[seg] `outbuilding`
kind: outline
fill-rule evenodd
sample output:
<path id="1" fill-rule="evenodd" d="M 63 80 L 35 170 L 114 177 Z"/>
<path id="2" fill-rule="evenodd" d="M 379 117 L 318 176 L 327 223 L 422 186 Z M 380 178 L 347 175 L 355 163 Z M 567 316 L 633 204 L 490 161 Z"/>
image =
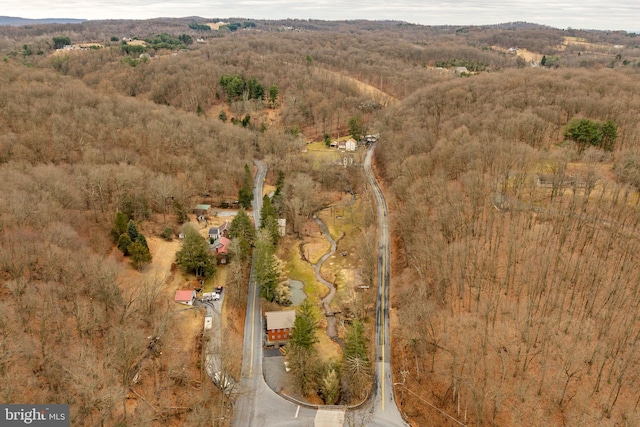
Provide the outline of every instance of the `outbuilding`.
<path id="1" fill-rule="evenodd" d="M 193 305 L 196 295 L 196 291 L 194 290 L 177 290 L 175 294 L 174 301 L 182 304 L 189 305 Z"/>

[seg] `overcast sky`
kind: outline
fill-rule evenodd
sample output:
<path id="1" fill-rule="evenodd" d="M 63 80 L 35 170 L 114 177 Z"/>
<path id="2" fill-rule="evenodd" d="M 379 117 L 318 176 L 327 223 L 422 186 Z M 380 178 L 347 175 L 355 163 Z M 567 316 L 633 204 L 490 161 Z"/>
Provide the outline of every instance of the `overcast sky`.
<path id="1" fill-rule="evenodd" d="M 173 1 L 151 0 L 74 0 L 62 1 L 40 0 L 2 0 L 0 15 L 28 18 L 136 19 L 168 17 L 200 16 L 206 18 L 220 18 L 239 17 L 253 19 L 274 19 L 291 18 L 333 20 L 356 19 L 383 20 L 397 20 L 426 25 L 478 25 L 522 21 L 552 26 L 558 28 L 640 31 L 640 0 L 451 0 L 447 1 L 425 0 L 250 0 L 187 0 Z"/>

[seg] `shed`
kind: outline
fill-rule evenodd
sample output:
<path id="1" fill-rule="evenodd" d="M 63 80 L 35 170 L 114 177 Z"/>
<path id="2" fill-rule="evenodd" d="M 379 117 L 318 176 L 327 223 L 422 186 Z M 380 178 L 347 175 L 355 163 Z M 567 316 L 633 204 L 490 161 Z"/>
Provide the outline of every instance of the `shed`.
<path id="1" fill-rule="evenodd" d="M 285 341 L 289 339 L 290 335 L 294 328 L 294 324 L 296 316 L 296 312 L 292 310 L 287 311 L 265 312 L 268 340 L 272 342 L 277 341 Z"/>
<path id="2" fill-rule="evenodd" d="M 286 218 L 280 218 L 277 220 L 278 226 L 278 232 L 280 237 L 284 237 L 286 234 Z"/>
<path id="3" fill-rule="evenodd" d="M 209 210 L 211 206 L 212 205 L 206 204 L 197 204 L 193 209 L 194 214 L 203 215 L 209 214 Z"/>
<path id="4" fill-rule="evenodd" d="M 196 295 L 196 291 L 194 290 L 177 290 L 175 294 L 174 301 L 182 304 L 189 305 L 193 305 Z"/>

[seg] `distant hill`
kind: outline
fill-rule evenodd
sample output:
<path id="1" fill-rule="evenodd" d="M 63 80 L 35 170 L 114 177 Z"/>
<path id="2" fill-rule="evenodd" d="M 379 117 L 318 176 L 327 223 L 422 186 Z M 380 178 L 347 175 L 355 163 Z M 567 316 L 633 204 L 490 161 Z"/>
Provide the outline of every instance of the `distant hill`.
<path id="1" fill-rule="evenodd" d="M 23 26 L 27 25 L 48 24 L 74 24 L 81 23 L 87 21 L 84 19 L 78 19 L 56 18 L 32 19 L 22 18 L 18 17 L 0 16 L 0 26 Z"/>

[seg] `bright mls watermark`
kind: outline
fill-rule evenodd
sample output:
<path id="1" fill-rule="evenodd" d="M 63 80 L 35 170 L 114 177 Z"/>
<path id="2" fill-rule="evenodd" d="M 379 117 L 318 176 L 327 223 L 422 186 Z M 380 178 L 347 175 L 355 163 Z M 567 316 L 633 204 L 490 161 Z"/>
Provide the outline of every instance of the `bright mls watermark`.
<path id="1" fill-rule="evenodd" d="M 0 427 L 22 426 L 27 425 L 42 427 L 70 427 L 69 410 L 69 405 L 63 404 L 42 405 L 22 404 L 0 404 Z"/>

